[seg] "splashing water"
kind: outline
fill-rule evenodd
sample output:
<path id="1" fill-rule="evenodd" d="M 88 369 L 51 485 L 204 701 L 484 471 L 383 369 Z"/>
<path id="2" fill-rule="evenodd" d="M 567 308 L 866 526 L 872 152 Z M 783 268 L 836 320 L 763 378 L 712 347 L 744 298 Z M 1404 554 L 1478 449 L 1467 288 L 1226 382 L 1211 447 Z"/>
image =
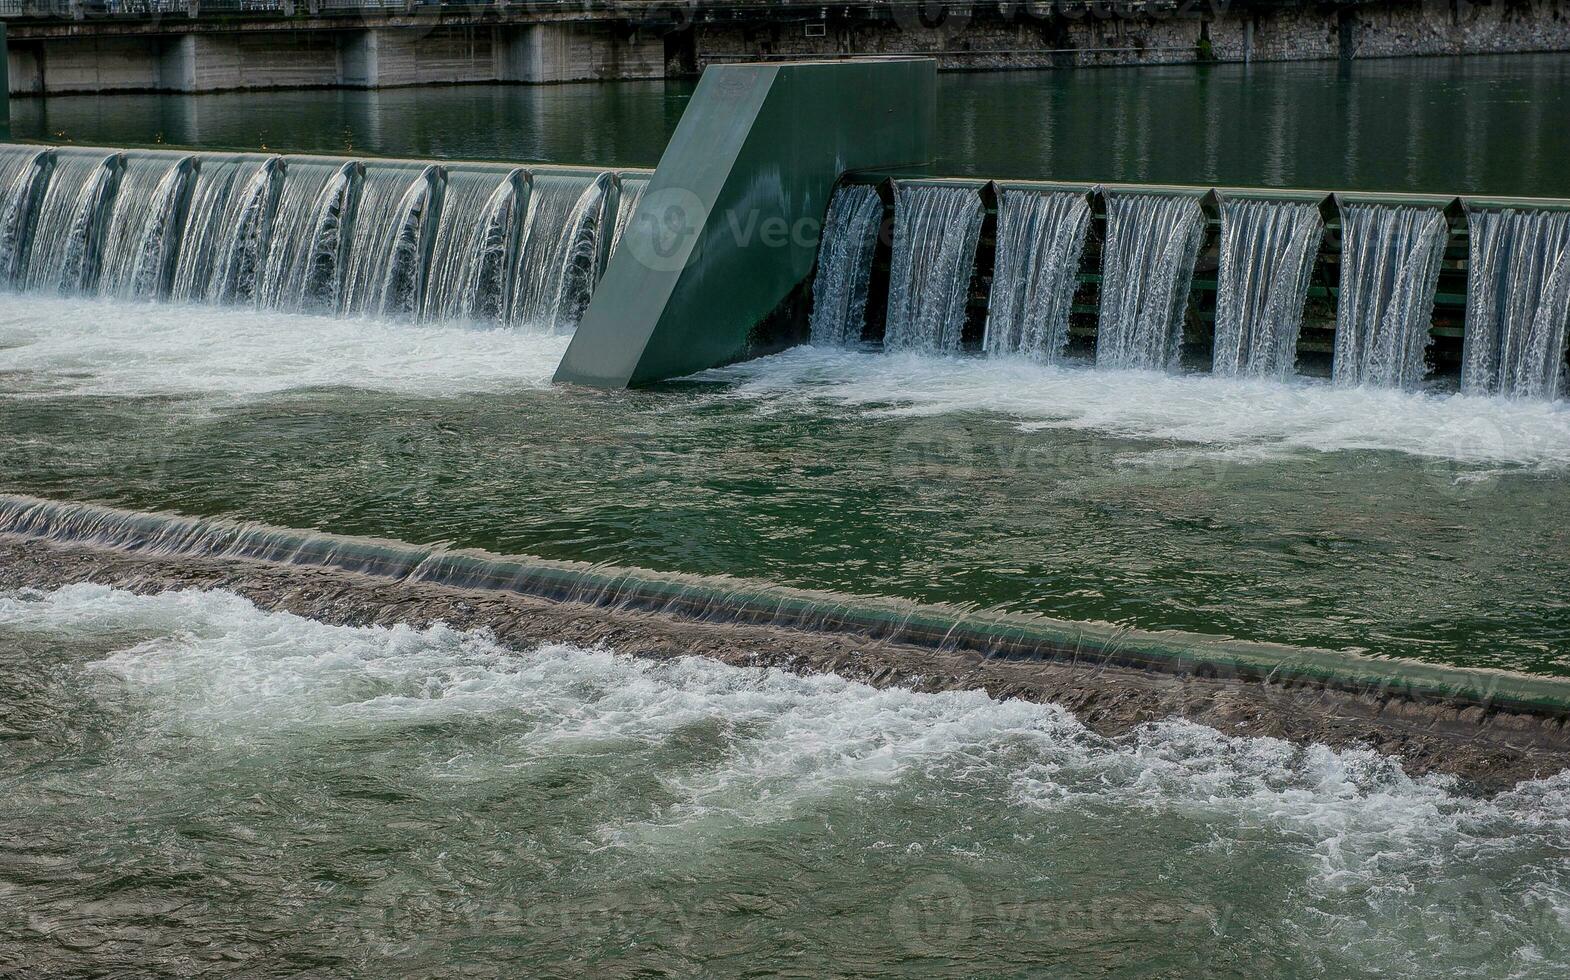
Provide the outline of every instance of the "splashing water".
<path id="1" fill-rule="evenodd" d="M 1220 258 L 1213 355 L 1213 373 L 1223 376 L 1260 376 L 1284 378 L 1293 373 L 1302 318 L 1312 270 L 1323 235 L 1323 223 L 1316 205 L 1304 203 L 1242 200 L 1225 202 L 1222 207 Z"/>
<path id="2" fill-rule="evenodd" d="M 896 187 L 893 251 L 891 263 L 889 300 L 884 345 L 888 351 L 949 352 L 960 350 L 977 245 L 985 215 L 981 199 L 974 188 L 934 185 L 903 184 Z"/>
<path id="3" fill-rule="evenodd" d="M 1106 197 L 1107 220 L 1096 353 L 1097 367 L 1166 370 L 1174 364 L 1179 356 L 1184 319 L 1193 272 L 1206 227 L 1205 216 L 1199 200 L 1195 197 L 1109 193 Z"/>
<path id="4" fill-rule="evenodd" d="M 1347 205 L 1341 207 L 1342 247 L 1333 376 L 1336 385 L 1365 385 L 1411 390 L 1420 384 L 1426 373 L 1425 353 L 1431 341 L 1430 328 L 1436 288 L 1449 231 L 1443 212 L 1436 208 Z"/>
<path id="5" fill-rule="evenodd" d="M 814 280 L 810 328 L 811 343 L 822 346 L 841 346 L 859 341 L 865 329 L 868 294 L 874 253 L 884 213 L 883 203 L 874 187 L 863 185 L 848 185 L 837 190 L 831 200 L 820 243 L 816 276 Z"/>
<path id="6" fill-rule="evenodd" d="M 993 356 L 1020 354 L 1049 364 L 1058 360 L 1067 344 L 1069 321 L 1084 242 L 1091 218 L 1089 200 L 1084 193 L 1036 191 L 1006 188 L 1000 192 L 996 260 L 983 348 Z"/>
<path id="7" fill-rule="evenodd" d="M 1473 394 L 1500 394 L 1510 398 L 1555 399 L 1560 393 L 1565 367 L 1566 338 L 1570 328 L 1570 212 L 1504 210 L 1472 210 L 1468 215 L 1471 237 L 1465 336 L 1463 352 L 1462 391 Z"/>
<path id="8" fill-rule="evenodd" d="M 586 175 L 536 174 L 534 179 L 513 285 L 509 323 L 537 333 L 568 333 L 575 329 L 599 278 L 605 201 L 612 175 Z"/>

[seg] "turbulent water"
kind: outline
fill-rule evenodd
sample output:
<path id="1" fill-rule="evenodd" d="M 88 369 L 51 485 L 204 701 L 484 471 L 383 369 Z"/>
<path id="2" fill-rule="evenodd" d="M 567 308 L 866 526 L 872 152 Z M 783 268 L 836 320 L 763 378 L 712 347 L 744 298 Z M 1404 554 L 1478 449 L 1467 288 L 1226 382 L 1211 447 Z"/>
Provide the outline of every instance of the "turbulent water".
<path id="1" fill-rule="evenodd" d="M 1429 343 L 1434 296 L 1449 231 L 1448 223 L 1441 209 L 1348 204 L 1341 207 L 1342 245 L 1333 376 L 1337 384 L 1413 389 L 1423 380 L 1427 370 L 1425 358 Z"/>
<path id="2" fill-rule="evenodd" d="M 48 292 L 79 292 L 96 285 L 106 213 L 124 158 L 95 151 L 58 150 L 47 187 L 37 207 L 25 269 L 17 278 L 30 289 Z"/>
<path id="3" fill-rule="evenodd" d="M 1562 389 L 1567 337 L 1570 333 L 1570 212 L 1506 210 L 1476 210 L 1469 212 L 1470 252 L 1462 390 L 1477 394 L 1500 394 L 1516 398 L 1556 398 Z"/>
<path id="4" fill-rule="evenodd" d="M 874 186 L 848 185 L 837 190 L 831 200 L 823 229 L 813 287 L 810 333 L 813 345 L 839 346 L 860 341 L 866 327 L 866 312 L 874 254 L 885 208 Z"/>
<path id="5" fill-rule="evenodd" d="M 1119 740 L 1096 736 L 1059 708 L 965 693 L 926 695 L 685 659 L 659 665 L 555 645 L 518 653 L 451 629 L 346 629 L 261 611 L 224 592 L 143 596 L 79 585 L 55 593 L 0 596 L 0 777 L 7 790 L 0 808 L 0 964 L 45 973 L 215 970 L 266 975 L 335 972 L 457 975 L 479 964 L 512 972 L 769 971 L 868 973 L 924 967 L 1004 974 L 1047 962 L 1063 973 L 1403 974 L 1556 976 L 1568 967 L 1570 784 L 1558 776 L 1482 801 L 1439 779 L 1412 780 L 1380 755 L 1235 738 L 1183 723 L 1152 723 Z"/>
<path id="6" fill-rule="evenodd" d="M 103 295 L 124 298 L 160 298 L 167 291 L 177 249 L 180 244 L 178 225 L 183 201 L 193 173 L 194 158 L 162 155 L 150 156 L 129 154 L 117 188 L 105 228 L 99 290 Z"/>
<path id="7" fill-rule="evenodd" d="M 171 291 L 174 300 L 222 303 L 250 301 L 253 297 L 264 254 L 263 245 L 268 226 L 268 213 L 281 163 L 278 158 L 243 156 L 209 156 L 203 159 L 193 187 Z"/>
<path id="8" fill-rule="evenodd" d="M 361 315 L 408 317 L 418 311 L 428 229 L 441 176 L 435 167 L 416 168 L 378 165 L 367 168 L 357 206 L 344 281 L 343 313 Z"/>
<path id="9" fill-rule="evenodd" d="M 1069 318 L 1078 281 L 1080 258 L 1091 217 L 1089 200 L 1084 193 L 1048 192 L 1004 188 L 1000 193 L 995 267 L 983 345 L 990 355 L 1020 354 L 1050 363 L 1058 359 L 1067 343 Z"/>
<path id="10" fill-rule="evenodd" d="M 257 288 L 257 304 L 263 308 L 305 312 L 335 312 L 338 306 L 342 277 L 344 223 L 348 218 L 361 165 L 326 161 L 290 162 L 285 172 Z"/>
<path id="11" fill-rule="evenodd" d="M 1220 253 L 1214 333 L 1212 373 L 1222 376 L 1258 376 L 1284 378 L 1293 373 L 1310 276 L 1323 235 L 1323 223 L 1316 204 L 1259 200 L 1228 200 L 1222 204 Z"/>
<path id="12" fill-rule="evenodd" d="M 960 349 L 978 240 L 985 215 L 980 197 L 974 187 L 908 184 L 896 187 L 893 248 L 884 347 L 891 351 L 950 352 Z"/>
<path id="13" fill-rule="evenodd" d="M 1179 356 L 1189 289 L 1197 256 L 1205 231 L 1205 215 L 1197 197 L 1109 193 L 1106 198 L 1106 223 L 1096 355 L 1097 366 L 1108 368 L 1166 369 L 1174 364 Z"/>

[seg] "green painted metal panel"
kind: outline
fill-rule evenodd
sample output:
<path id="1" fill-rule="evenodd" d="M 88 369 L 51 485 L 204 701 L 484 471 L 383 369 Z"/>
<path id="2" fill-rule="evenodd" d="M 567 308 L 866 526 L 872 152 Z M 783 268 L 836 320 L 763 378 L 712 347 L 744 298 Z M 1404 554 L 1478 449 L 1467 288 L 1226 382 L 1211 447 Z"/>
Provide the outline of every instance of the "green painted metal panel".
<path id="1" fill-rule="evenodd" d="M 806 280 L 814 265 L 819 232 L 833 188 L 844 172 L 880 167 L 920 166 L 929 162 L 935 119 L 936 65 L 930 58 L 712 66 L 705 74 L 675 132 L 557 372 L 556 381 L 610 387 L 645 384 L 741 359 L 749 353 L 751 336 Z"/>

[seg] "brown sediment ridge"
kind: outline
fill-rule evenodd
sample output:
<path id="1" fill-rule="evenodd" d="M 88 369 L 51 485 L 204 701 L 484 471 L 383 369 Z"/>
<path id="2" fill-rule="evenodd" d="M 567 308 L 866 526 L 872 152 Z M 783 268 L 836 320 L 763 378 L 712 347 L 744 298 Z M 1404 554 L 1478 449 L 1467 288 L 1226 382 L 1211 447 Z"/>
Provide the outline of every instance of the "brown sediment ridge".
<path id="1" fill-rule="evenodd" d="M 1346 746 L 1363 745 L 1400 758 L 1410 774 L 1452 773 L 1487 791 L 1570 768 L 1570 682 L 1489 670 L 1471 670 L 1173 633 L 1148 633 L 888 600 L 854 600 L 743 582 L 490 555 L 210 520 L 0 495 L 0 589 L 47 588 L 88 581 L 143 592 L 190 588 L 230 590 L 265 608 L 349 626 L 444 623 L 460 629 L 486 629 L 503 644 L 522 650 L 546 641 L 609 647 L 627 655 L 662 659 L 696 655 L 735 665 L 837 674 L 872 684 L 929 692 L 977 688 L 992 696 L 1061 704 L 1096 732 L 1114 737 L 1146 722 L 1181 716 L 1235 734 Z"/>

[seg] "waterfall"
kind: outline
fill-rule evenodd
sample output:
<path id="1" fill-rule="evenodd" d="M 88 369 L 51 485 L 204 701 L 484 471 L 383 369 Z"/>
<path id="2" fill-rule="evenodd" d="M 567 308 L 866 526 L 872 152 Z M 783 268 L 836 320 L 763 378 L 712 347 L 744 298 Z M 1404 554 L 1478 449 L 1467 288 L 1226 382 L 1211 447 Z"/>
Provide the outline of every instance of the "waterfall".
<path id="1" fill-rule="evenodd" d="M 955 351 L 960 349 L 977 246 L 985 213 L 978 193 L 971 187 L 932 185 L 900 185 L 896 187 L 893 252 L 891 264 L 889 302 L 884 344 L 888 350 Z"/>
<path id="2" fill-rule="evenodd" d="M 1443 212 L 1439 208 L 1345 205 L 1341 208 L 1342 245 L 1333 374 L 1335 384 L 1410 389 L 1421 383 L 1426 371 L 1425 354 L 1431 340 L 1430 328 L 1436 288 L 1450 228 Z"/>
<path id="3" fill-rule="evenodd" d="M 587 305 L 599 275 L 605 199 L 611 180 L 610 173 L 597 175 L 535 174 L 513 285 L 509 322 L 540 333 L 565 333 L 574 329 Z"/>
<path id="4" fill-rule="evenodd" d="M 161 298 L 169 285 L 180 237 L 186 195 L 196 163 L 193 157 L 128 154 L 115 196 L 103 240 L 102 267 L 99 284 L 99 293 L 126 298 Z"/>
<path id="5" fill-rule="evenodd" d="M 283 182 L 268 239 L 267 252 L 257 290 L 257 303 L 264 308 L 309 312 L 336 311 L 340 294 L 344 223 L 351 218 L 359 163 L 292 159 L 286 161 Z"/>
<path id="6" fill-rule="evenodd" d="M 1566 335 L 1570 325 L 1570 212 L 1504 210 L 1469 211 L 1470 255 L 1462 375 L 1462 392 L 1474 394 L 1502 394 L 1510 398 L 1557 398 L 1564 371 Z"/>
<path id="7" fill-rule="evenodd" d="M 411 315 L 417 313 L 423 277 L 428 224 L 441 174 L 435 165 L 417 169 L 406 166 L 374 164 L 366 166 L 352 224 L 342 284 L 342 312 L 351 315 Z"/>
<path id="8" fill-rule="evenodd" d="M 97 280 L 104 223 L 124 159 L 122 155 L 88 151 L 61 151 L 57 155 L 56 163 L 39 206 L 22 282 L 30 289 L 60 292 L 77 292 L 92 288 Z"/>
<path id="9" fill-rule="evenodd" d="M 1092 213 L 1087 194 L 1004 188 L 1000 193 L 995 267 L 983 345 L 989 356 L 1020 354 L 1050 363 L 1058 360 L 1066 346 L 1072 302 L 1078 283 L 1080 260 Z"/>
<path id="10" fill-rule="evenodd" d="M 281 169 L 281 158 L 204 155 L 192 191 L 170 296 L 180 301 L 249 302 L 253 300 L 275 180 Z"/>
<path id="11" fill-rule="evenodd" d="M 1098 367 L 1167 369 L 1178 357 L 1193 271 L 1206 227 L 1205 215 L 1197 197 L 1109 193 L 1106 198 L 1107 209 L 1096 358 Z"/>
<path id="12" fill-rule="evenodd" d="M 883 204 L 875 188 L 867 185 L 847 185 L 836 191 L 830 202 L 820 242 L 810 319 L 811 343 L 821 346 L 839 346 L 860 341 L 865 327 L 867 301 L 874 254 L 884 213 Z"/>
<path id="13" fill-rule="evenodd" d="M 1213 373 L 1223 376 L 1263 376 L 1284 378 L 1294 371 L 1300 329 L 1312 270 L 1323 235 L 1324 224 L 1316 204 L 1260 200 L 1229 200 L 1222 204 L 1220 255 L 1214 328 Z"/>
<path id="14" fill-rule="evenodd" d="M 0 147 L 0 287 L 15 282 L 24 267 L 31 235 L 30 231 L 40 198 L 45 191 L 54 160 L 54 152 L 27 147 Z"/>
<path id="15" fill-rule="evenodd" d="M 510 268 L 522 209 L 527 207 L 528 177 L 523 170 L 449 170 L 433 244 L 426 289 L 422 301 L 422 321 L 464 321 L 499 324 L 505 311 Z"/>
<path id="16" fill-rule="evenodd" d="M 610 254 L 614 254 L 624 234 L 649 183 L 649 177 L 640 177 L 622 176 L 620 183 L 620 190 L 611 245 Z"/>

